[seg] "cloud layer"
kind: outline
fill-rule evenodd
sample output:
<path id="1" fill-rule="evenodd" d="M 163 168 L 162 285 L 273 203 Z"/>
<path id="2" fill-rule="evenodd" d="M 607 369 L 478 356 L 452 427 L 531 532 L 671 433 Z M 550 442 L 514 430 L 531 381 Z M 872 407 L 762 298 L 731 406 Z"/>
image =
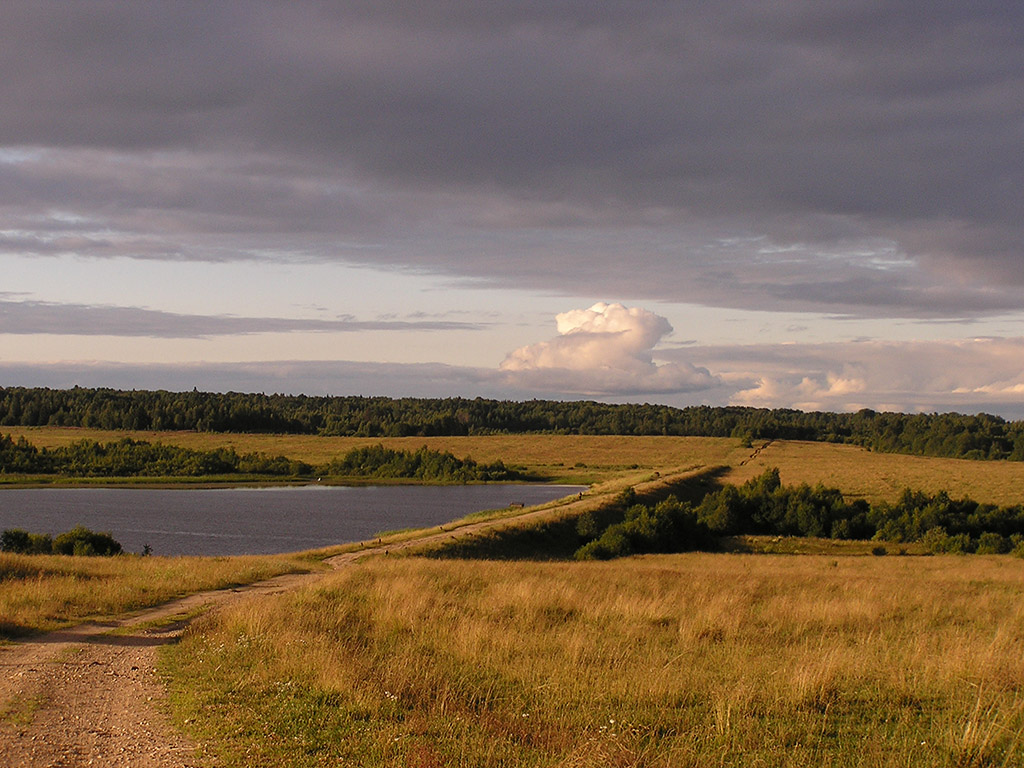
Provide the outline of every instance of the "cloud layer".
<path id="1" fill-rule="evenodd" d="M 593 2 L 583 15 L 574 3 L 304 3 L 237 0 L 180 4 L 97 2 L 54 5 L 16 0 L 6 5 L 0 37 L 0 213 L 0 252 L 212 260 L 308 258 L 424 269 L 504 286 L 768 309 L 827 309 L 871 316 L 965 316 L 1024 309 L 1024 205 L 1020 121 L 1024 83 L 1024 6 L 1017 3 L 933 2 L 924 14 L 915 4 L 869 0 L 722 4 Z"/>
<path id="2" fill-rule="evenodd" d="M 519 386 L 554 393 L 593 396 L 619 394 L 628 395 L 691 392 L 710 388 L 718 382 L 707 370 L 683 363 L 655 365 L 652 355 L 653 347 L 673 329 L 666 319 L 641 308 L 599 302 L 587 309 L 576 309 L 557 315 L 556 320 L 559 337 L 523 347 L 508 354 L 500 366 L 511 382 Z"/>
<path id="3" fill-rule="evenodd" d="M 46 334 L 80 336 L 104 335 L 125 337 L 176 338 L 202 338 L 216 336 L 263 333 L 324 332 L 480 330 L 479 324 L 450 321 L 405 320 L 358 320 L 353 317 L 329 319 L 311 319 L 268 317 L 239 317 L 224 315 L 191 315 L 135 307 L 57 303 L 25 300 L 10 301 L 0 292 L 0 333 L 19 335 Z"/>
<path id="4" fill-rule="evenodd" d="M 1024 338 L 982 338 L 947 341 L 894 342 L 871 340 L 849 343 L 754 345 L 723 347 L 691 347 L 681 352 L 667 351 L 667 358 L 678 354 L 702 362 L 721 376 L 724 386 L 714 395 L 723 402 L 760 407 L 793 407 L 806 410 L 848 411 L 863 408 L 911 412 L 924 411 L 994 412 L 1017 418 L 1024 416 Z"/>
<path id="5" fill-rule="evenodd" d="M 66 387 L 76 385 L 179 390 L 252 391 L 318 394 L 351 394 L 436 397 L 454 396 L 526 399 L 541 397 L 664 402 L 680 406 L 730 403 L 758 407 L 796 407 L 813 410 L 875 410 L 987 412 L 1024 419 L 1024 339 L 993 338 L 950 342 L 863 342 L 852 344 L 775 345 L 724 347 L 689 347 L 684 350 L 658 350 L 658 356 L 685 358 L 714 371 L 681 363 L 656 366 L 666 373 L 608 368 L 534 368 L 504 370 L 434 364 L 391 364 L 327 361 L 260 361 L 228 363 L 124 364 L 105 362 L 70 362 L 28 365 L 0 361 L 0 379 L 7 385 Z"/>

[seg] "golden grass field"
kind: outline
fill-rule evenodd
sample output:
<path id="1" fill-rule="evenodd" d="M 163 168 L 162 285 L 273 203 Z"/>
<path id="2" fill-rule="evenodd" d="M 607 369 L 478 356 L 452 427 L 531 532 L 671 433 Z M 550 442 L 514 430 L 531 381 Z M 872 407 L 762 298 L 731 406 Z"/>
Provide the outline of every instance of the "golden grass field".
<path id="1" fill-rule="evenodd" d="M 376 557 L 327 575 L 315 587 L 241 602 L 201 619 L 162 657 L 176 722 L 207 749 L 202 763 L 223 766 L 557 766 L 565 768 L 727 766 L 1013 766 L 1024 764 L 1024 572 L 1020 558 L 990 556 L 872 557 L 873 542 L 761 541 L 756 551 L 818 554 L 683 554 L 586 563 Z M 320 463 L 357 445 L 378 444 L 414 450 L 422 445 L 487 462 L 499 459 L 549 478 L 600 483 L 578 505 L 601 505 L 627 485 L 662 482 L 675 471 L 726 466 L 723 481 L 740 483 L 775 465 L 786 484 L 820 482 L 869 501 L 895 498 L 906 487 L 1001 504 L 1024 503 L 1024 463 L 949 460 L 873 453 L 849 446 L 779 441 L 746 449 L 735 439 L 531 435 L 387 440 L 297 436 L 129 433 L 47 428 L 10 430 L 43 447 L 81 439 L 116 440 L 125 436 L 204 449 L 231 447 Z M 76 558 L 0 555 L 0 630 L 13 634 L 131 610 L 190 592 L 308 567 L 337 548 L 297 558 Z"/>
<path id="2" fill-rule="evenodd" d="M 50 630 L 86 619 L 104 618 L 166 602 L 176 597 L 201 591 L 254 582 L 284 573 L 313 570 L 319 566 L 297 556 L 258 556 L 203 558 L 187 557 L 72 557 L 56 555 L 20 555 L 0 552 L 0 637 Z"/>
<path id="3" fill-rule="evenodd" d="M 0 428 L 0 433 L 22 436 L 38 447 L 56 447 L 85 439 L 108 442 L 125 438 L 172 444 L 199 450 L 232 448 L 240 453 L 259 452 L 273 456 L 282 455 L 315 465 L 324 463 L 357 447 L 380 444 L 393 449 L 414 451 L 424 445 L 433 450 L 450 452 L 459 458 L 470 457 L 483 464 L 501 460 L 507 464 L 524 467 L 542 478 L 570 482 L 592 482 L 633 470 L 674 468 L 699 463 L 727 464 L 742 459 L 744 452 L 737 440 L 726 438 L 701 438 L 544 435 L 506 435 L 459 437 L 366 438 L 190 432 L 126 432 L 76 428 L 28 427 Z"/>
<path id="4" fill-rule="evenodd" d="M 1017 766 L 1024 763 L 1024 574 L 1019 560 L 999 556 L 853 557 L 688 554 L 644 557 L 604 563 L 502 563 L 380 558 L 332 574 L 313 588 L 242 603 L 194 625 L 166 660 L 176 721 L 208 748 L 207 758 L 222 766 L 572 766 L 576 767 L 797 766 Z"/>
<path id="5" fill-rule="evenodd" d="M 852 498 L 864 498 L 870 501 L 893 500 L 907 487 L 932 492 L 945 490 L 955 497 L 969 496 L 980 502 L 1008 505 L 1024 503 L 1024 462 L 989 462 L 876 453 L 854 446 L 795 441 L 775 441 L 751 459 L 756 448 L 743 448 L 738 440 L 727 438 L 540 435 L 502 435 L 463 437 L 356 438 L 295 435 L 262 435 L 180 432 L 119 432 L 71 428 L 10 428 L 0 429 L 0 433 L 22 436 L 39 447 L 54 447 L 85 439 L 107 442 L 127 437 L 206 450 L 231 447 L 240 453 L 257 452 L 321 464 L 358 446 L 381 444 L 396 449 L 415 450 L 422 446 L 489 463 L 500 459 L 509 465 L 522 466 L 542 478 L 567 482 L 599 482 L 644 471 L 668 472 L 692 466 L 729 466 L 725 481 L 741 483 L 771 467 L 778 467 L 784 484 L 819 483 L 838 488 Z"/>
<path id="6" fill-rule="evenodd" d="M 1024 462 L 986 461 L 924 457 L 872 452 L 853 446 L 794 441 L 775 441 L 742 466 L 735 465 L 723 480 L 738 484 L 758 475 L 768 468 L 777 467 L 784 485 L 821 482 L 827 487 L 838 487 L 850 498 L 864 498 L 871 502 L 896 499 L 905 488 L 930 492 L 946 491 L 955 498 L 967 496 L 981 502 L 1003 505 L 1024 504 Z"/>

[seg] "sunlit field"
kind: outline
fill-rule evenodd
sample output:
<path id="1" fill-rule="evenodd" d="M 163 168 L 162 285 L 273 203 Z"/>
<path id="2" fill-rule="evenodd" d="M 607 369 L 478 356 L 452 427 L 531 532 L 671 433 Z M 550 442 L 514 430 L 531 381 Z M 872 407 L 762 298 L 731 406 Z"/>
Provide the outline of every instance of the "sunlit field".
<path id="1" fill-rule="evenodd" d="M 108 443 L 125 438 L 178 445 L 199 450 L 234 448 L 238 453 L 260 452 L 270 455 L 281 455 L 315 465 L 324 463 L 357 447 L 381 444 L 388 448 L 413 451 L 425 445 L 430 449 L 449 452 L 460 458 L 470 457 L 483 464 L 500 460 L 508 464 L 524 467 L 541 478 L 569 482 L 596 482 L 641 469 L 658 470 L 673 469 L 698 463 L 719 465 L 737 462 L 750 452 L 741 447 L 737 439 L 719 438 L 544 435 L 499 435 L 464 437 L 364 438 L 253 434 L 183 432 L 135 432 L 72 428 L 30 427 L 0 428 L 0 433 L 22 436 L 38 447 L 55 447 L 86 439 Z"/>
<path id="2" fill-rule="evenodd" d="M 176 718 L 222 766 L 504 766 L 855 766 L 1020 765 L 1024 758 L 1024 573 L 1019 560 L 1006 557 L 846 557 L 690 554 L 583 564 L 463 562 L 383 558 L 329 576 L 316 587 L 238 605 L 199 622 L 165 658 Z"/>
<path id="3" fill-rule="evenodd" d="M 799 441 L 775 441 L 742 466 L 732 465 L 733 469 L 723 479 L 727 482 L 739 484 L 760 474 L 768 467 L 778 467 L 783 484 L 815 483 L 821 482 L 827 487 L 838 487 L 851 498 L 864 498 L 871 502 L 896 499 L 906 487 L 932 493 L 944 490 L 956 498 L 967 496 L 981 502 L 1003 505 L 1024 504 L 1024 462 L 986 461 L 924 457 L 872 452 L 858 447 Z"/>
<path id="4" fill-rule="evenodd" d="M 173 558 L 128 556 L 106 557 L 74 557 L 58 555 L 21 555 L 0 552 L 0 638 L 53 629 L 85 619 L 103 618 L 162 603 L 185 594 L 259 581 L 279 574 L 312 569 L 310 561 L 292 556 L 257 556 L 206 558 L 186 557 Z"/>
<path id="5" fill-rule="evenodd" d="M 906 487 L 932 492 L 945 490 L 955 497 L 969 496 L 978 501 L 1003 505 L 1024 504 L 1024 462 L 962 460 L 875 453 L 853 446 L 797 441 L 774 441 L 761 451 L 762 442 L 745 449 L 736 439 L 720 438 L 538 435 L 498 435 L 473 437 L 399 438 L 353 438 L 316 436 L 177 432 L 120 432 L 89 429 L 10 427 L 0 433 L 22 436 L 39 447 L 54 447 L 85 439 L 107 442 L 127 437 L 203 450 L 230 447 L 241 453 L 254 452 L 283 456 L 317 465 L 359 446 L 382 444 L 391 448 L 414 451 L 422 446 L 487 463 L 497 461 L 525 468 L 539 478 L 555 481 L 593 483 L 652 471 L 665 472 L 702 465 L 732 467 L 723 480 L 739 484 L 776 466 L 785 484 L 818 483 L 840 488 L 849 497 L 893 501 Z"/>
<path id="6" fill-rule="evenodd" d="M 179 645 L 167 648 L 163 660 L 175 721 L 202 745 L 207 761 L 224 766 L 710 766 L 1012 766 L 1024 759 L 1024 583 L 1022 560 L 1008 556 L 918 556 L 921 546 L 879 548 L 876 543 L 775 538 L 739 548 L 811 554 L 685 554 L 589 563 L 434 559 L 390 555 L 346 566 L 304 589 L 237 601 L 194 622 Z M 740 483 L 776 465 L 785 484 L 821 482 L 868 500 L 894 499 L 906 486 L 1003 504 L 1022 503 L 1024 464 L 908 457 L 816 443 L 778 442 L 746 448 L 734 439 L 587 437 L 537 435 L 385 440 L 267 435 L 132 432 L 131 437 L 206 449 L 224 446 L 317 462 L 369 443 L 416 450 L 421 445 L 476 459 L 524 466 L 544 477 L 604 482 L 571 505 L 581 511 L 607 504 L 626 486 L 654 489 L 676 471 L 728 466 L 724 481 Z M 133 610 L 184 594 L 315 566 L 310 552 L 302 557 L 196 558 L 0 556 L 0 630 L 9 636 Z M 90 430 L 14 429 L 39 446 L 81 439 L 116 440 L 127 435 Z M 457 527 L 444 534 L 458 544 L 464 536 Z M 391 540 L 407 542 L 423 534 L 404 532 Z M 464 535 L 467 542 L 489 537 L 481 531 Z M 570 514 L 556 503 L 552 517 Z"/>

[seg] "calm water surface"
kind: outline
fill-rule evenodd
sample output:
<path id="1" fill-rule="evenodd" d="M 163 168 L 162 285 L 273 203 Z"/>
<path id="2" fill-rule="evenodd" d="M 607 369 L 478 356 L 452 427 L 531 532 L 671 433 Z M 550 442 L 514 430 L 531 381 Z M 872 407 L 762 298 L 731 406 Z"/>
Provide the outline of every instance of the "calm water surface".
<path id="1" fill-rule="evenodd" d="M 580 486 L 530 485 L 392 486 L 349 487 L 315 485 L 296 487 L 200 490 L 196 489 L 116 489 L 94 488 L 52 489 L 0 489 L 0 529 L 19 528 L 33 532 L 57 534 L 78 525 L 111 533 L 128 552 L 140 552 L 147 543 L 155 555 L 227 555 L 289 552 L 347 542 L 367 540 L 384 531 L 435 526 L 481 510 L 503 508 L 512 503 L 538 504 L 585 490 Z"/>

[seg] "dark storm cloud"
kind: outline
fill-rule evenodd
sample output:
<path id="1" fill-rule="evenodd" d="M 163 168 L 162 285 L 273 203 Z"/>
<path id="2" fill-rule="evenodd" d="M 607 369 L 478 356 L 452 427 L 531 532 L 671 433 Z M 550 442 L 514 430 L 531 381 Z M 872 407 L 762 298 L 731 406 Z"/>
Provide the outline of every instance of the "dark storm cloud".
<path id="1" fill-rule="evenodd" d="M 162 338 L 199 338 L 212 336 L 263 333 L 324 332 L 478 330 L 481 326 L 469 323 L 438 321 L 406 321 L 398 320 L 362 321 L 351 318 L 325 319 L 295 319 L 281 318 L 190 315 L 132 307 L 71 304 L 6 299 L 0 293 L 0 334 L 35 334 L 128 336 Z"/>
<path id="2" fill-rule="evenodd" d="M 973 314 L 1021 308 L 1024 156 L 1024 6 L 1013 2 L 882 2 L 878 0 L 693 3 L 269 3 L 220 1 L 204 3 L 10 3 L 0 30 L 0 147 L 42 148 L 41 156 L 0 155 L 0 211 L 5 221 L 32 220 L 7 235 L 6 252 L 43 253 L 55 247 L 44 215 L 55 210 L 77 214 L 89 223 L 66 233 L 93 255 L 204 259 L 301 257 L 412 266 L 493 284 L 764 308 L 839 308 L 871 315 Z M 871 255 L 903 258 L 899 276 Z"/>

